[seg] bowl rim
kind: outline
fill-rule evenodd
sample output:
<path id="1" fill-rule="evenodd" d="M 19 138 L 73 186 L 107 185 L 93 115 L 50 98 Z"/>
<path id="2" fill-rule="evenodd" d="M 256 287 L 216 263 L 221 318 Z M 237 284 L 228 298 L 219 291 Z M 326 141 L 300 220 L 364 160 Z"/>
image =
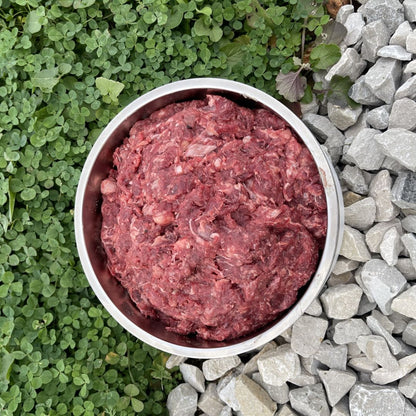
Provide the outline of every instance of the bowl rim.
<path id="1" fill-rule="evenodd" d="M 342 242 L 344 219 L 344 210 L 341 187 L 329 156 L 303 122 L 286 106 L 270 95 L 254 87 L 239 82 L 221 78 L 192 78 L 184 80 L 176 81 L 156 88 L 138 97 L 118 113 L 107 125 L 98 137 L 88 155 L 81 173 L 75 199 L 74 218 L 76 243 L 82 267 L 92 289 L 102 304 L 116 321 L 129 332 L 144 342 L 160 350 L 176 355 L 202 359 L 225 357 L 246 353 L 261 346 L 274 339 L 292 326 L 319 294 L 326 282 L 336 262 Z M 84 196 L 91 171 L 97 158 L 110 135 L 120 124 L 139 109 L 164 96 L 183 91 L 196 89 L 205 90 L 213 89 L 236 94 L 256 102 L 276 113 L 287 122 L 309 149 L 317 165 L 326 196 L 328 219 L 328 227 L 324 249 L 317 270 L 310 280 L 309 285 L 305 292 L 296 302 L 288 313 L 265 331 L 253 337 L 232 345 L 209 348 L 201 348 L 178 345 L 161 339 L 142 329 L 121 312 L 104 290 L 92 267 L 86 247 L 84 235 L 83 214 Z"/>

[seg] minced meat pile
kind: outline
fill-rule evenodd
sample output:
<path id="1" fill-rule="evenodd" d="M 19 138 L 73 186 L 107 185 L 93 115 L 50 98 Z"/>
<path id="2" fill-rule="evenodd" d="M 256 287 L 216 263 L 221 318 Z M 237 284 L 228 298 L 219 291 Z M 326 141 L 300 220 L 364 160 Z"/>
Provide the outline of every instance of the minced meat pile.
<path id="1" fill-rule="evenodd" d="M 115 150 L 113 158 L 114 168 L 101 185 L 103 219 L 101 237 L 108 259 L 108 268 L 124 287 L 143 315 L 162 321 L 168 330 L 181 334 L 194 334 L 208 340 L 227 340 L 247 334 L 267 324 L 295 302 L 298 290 L 308 281 L 316 269 L 320 250 L 323 246 L 327 227 L 326 199 L 316 166 L 309 151 L 282 119 L 265 109 L 248 109 L 218 95 L 207 95 L 205 99 L 174 103 L 135 123 L 122 145 Z"/>

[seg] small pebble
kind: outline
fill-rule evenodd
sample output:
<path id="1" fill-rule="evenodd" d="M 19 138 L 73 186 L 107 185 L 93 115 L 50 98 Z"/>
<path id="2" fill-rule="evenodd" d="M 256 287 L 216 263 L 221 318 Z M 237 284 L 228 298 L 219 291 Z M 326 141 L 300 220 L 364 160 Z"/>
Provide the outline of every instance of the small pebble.
<path id="1" fill-rule="evenodd" d="M 292 328 L 291 349 L 300 356 L 307 357 L 313 355 L 318 349 L 325 336 L 326 330 L 328 326 L 328 321 L 320 318 L 304 315 L 295 322 Z"/>
<path id="2" fill-rule="evenodd" d="M 340 345 L 345 344 L 351 343 L 355 343 L 360 335 L 370 335 L 371 333 L 370 329 L 362 319 L 354 318 L 339 322 L 335 325 L 335 329 L 333 337 L 334 342 Z"/>
<path id="3" fill-rule="evenodd" d="M 276 386 L 281 386 L 291 378 L 301 373 L 301 368 L 298 355 L 292 350 L 289 344 L 285 344 L 280 346 L 275 350 L 267 352 L 258 359 L 258 367 L 262 378 L 265 383 Z"/>
<path id="4" fill-rule="evenodd" d="M 382 260 L 374 259 L 367 262 L 363 267 L 361 271 L 361 276 L 362 282 L 368 292 L 377 304 L 383 314 L 389 315 L 392 310 L 392 301 L 404 288 L 407 282 L 405 278 L 395 267 L 389 266 Z"/>
<path id="5" fill-rule="evenodd" d="M 272 400 L 265 390 L 261 388 L 258 384 L 245 375 L 242 374 L 237 377 L 235 384 L 235 393 L 239 406 L 240 411 L 242 416 L 256 416 L 260 415 L 265 416 L 273 416 L 278 407 Z"/>
<path id="6" fill-rule="evenodd" d="M 303 415 L 308 416 L 329 416 L 330 412 L 323 387 L 321 383 L 292 390 L 289 392 L 290 403 L 293 409 Z"/>
<path id="7" fill-rule="evenodd" d="M 349 397 L 349 405 L 351 416 L 362 416 L 366 415 L 371 416 L 394 416 L 403 415 L 405 404 L 405 400 L 396 387 L 386 387 L 369 384 L 357 384 L 351 389 Z"/>
<path id="8" fill-rule="evenodd" d="M 386 262 L 389 266 L 395 266 L 398 261 L 398 257 L 403 248 L 403 245 L 401 241 L 401 237 L 396 228 L 392 227 L 384 233 L 383 239 L 380 245 L 380 252 L 381 256 Z"/>
<path id="9" fill-rule="evenodd" d="M 196 391 L 187 383 L 182 383 L 173 389 L 169 394 L 167 400 L 167 407 L 169 411 L 170 416 L 194 416 L 197 409 L 198 395 Z"/>
<path id="10" fill-rule="evenodd" d="M 396 297 L 394 299 L 391 305 L 392 310 L 412 319 L 416 319 L 416 286 L 411 286 L 411 287 Z"/>
<path id="11" fill-rule="evenodd" d="M 329 370 L 324 370 L 318 371 L 319 376 L 325 389 L 328 400 L 329 406 L 335 406 L 349 391 L 353 386 L 357 380 L 356 376 L 353 372 L 349 371 L 343 371 L 331 369 Z"/>
<path id="12" fill-rule="evenodd" d="M 357 284 L 348 284 L 346 285 L 340 285 L 328 288 L 320 297 L 325 312 L 328 317 L 334 319 L 348 319 L 353 317 L 358 311 L 360 301 L 363 291 Z"/>
<path id="13" fill-rule="evenodd" d="M 371 256 L 366 245 L 364 235 L 357 230 L 345 224 L 342 245 L 340 251 L 340 255 L 352 260 L 363 262 L 370 260 Z"/>
<path id="14" fill-rule="evenodd" d="M 344 209 L 345 224 L 362 231 L 369 229 L 374 223 L 376 216 L 376 202 L 372 197 L 368 197 L 361 200 L 349 206 Z"/>
<path id="15" fill-rule="evenodd" d="M 399 214 L 399 209 L 392 202 L 391 190 L 392 186 L 392 179 L 389 172 L 386 170 L 382 170 L 375 175 L 370 184 L 369 191 L 369 196 L 373 198 L 375 202 L 376 206 L 376 215 L 375 220 L 378 222 L 384 222 L 389 221 L 395 218 Z M 381 135 L 375 136 L 380 137 Z"/>
<path id="16" fill-rule="evenodd" d="M 369 335 L 365 336 L 359 336 L 357 339 L 357 345 L 361 350 L 370 360 L 375 362 L 382 367 L 392 370 L 396 370 L 399 366 L 397 361 L 390 351 L 386 341 L 383 337 L 376 335 Z"/>
<path id="17" fill-rule="evenodd" d="M 202 411 L 208 416 L 220 416 L 224 406 L 224 403 L 220 399 L 217 392 L 216 383 L 209 383 L 207 387 L 204 392 L 200 396 L 198 402 L 198 408 Z"/>
<path id="18" fill-rule="evenodd" d="M 182 363 L 179 368 L 185 382 L 191 385 L 196 391 L 203 393 L 205 390 L 205 379 L 203 374 L 201 370 L 197 367 L 193 365 Z"/>
<path id="19" fill-rule="evenodd" d="M 222 358 L 214 359 L 210 359 L 203 362 L 202 367 L 203 374 L 206 380 L 211 381 L 218 379 L 230 370 L 236 367 L 241 364 L 241 359 L 237 356 L 233 356 L 231 357 Z"/>

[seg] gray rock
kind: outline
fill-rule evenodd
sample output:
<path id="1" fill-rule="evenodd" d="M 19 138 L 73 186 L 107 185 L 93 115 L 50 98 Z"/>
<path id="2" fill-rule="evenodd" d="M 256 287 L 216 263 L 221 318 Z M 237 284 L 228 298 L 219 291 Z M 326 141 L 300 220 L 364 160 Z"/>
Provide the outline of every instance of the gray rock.
<path id="1" fill-rule="evenodd" d="M 380 253 L 380 245 L 383 239 L 384 235 L 390 228 L 395 227 L 400 234 L 402 234 L 402 229 L 400 220 L 394 218 L 393 220 L 376 224 L 371 229 L 366 232 L 365 239 L 367 245 L 371 252 L 376 253 Z"/>
<path id="2" fill-rule="evenodd" d="M 326 399 L 324 390 L 322 384 L 318 383 L 318 384 L 307 386 L 290 391 L 289 396 L 291 407 L 296 411 L 300 413 L 305 416 L 329 416 L 330 414 L 329 408 Z"/>
<path id="3" fill-rule="evenodd" d="M 318 317 L 322 314 L 322 307 L 318 299 L 314 299 L 305 311 L 305 314 Z"/>
<path id="4" fill-rule="evenodd" d="M 335 326 L 334 329 L 333 341 L 340 345 L 344 344 L 355 343 L 360 335 L 370 335 L 371 333 L 370 329 L 362 319 L 354 319 L 356 318 L 338 322 Z"/>
<path id="5" fill-rule="evenodd" d="M 408 215 L 408 216 L 402 219 L 402 226 L 405 230 L 409 232 L 416 233 L 416 215 Z M 416 183 L 416 179 L 415 177 L 415 181 Z"/>
<path id="6" fill-rule="evenodd" d="M 416 73 L 416 60 L 413 60 L 406 65 L 404 70 L 404 74 L 412 74 Z"/>
<path id="7" fill-rule="evenodd" d="M 314 356 L 317 360 L 331 369 L 338 370 L 345 370 L 347 361 L 347 345 L 338 345 L 334 346 L 330 340 L 324 340 L 321 344 L 318 350 Z"/>
<path id="8" fill-rule="evenodd" d="M 399 367 L 398 369 L 394 369 L 392 370 L 384 368 L 380 368 L 374 371 L 371 376 L 371 380 L 373 383 L 383 385 L 391 383 L 399 379 L 404 377 L 416 368 L 416 353 L 402 358 L 398 361 Z"/>
<path id="9" fill-rule="evenodd" d="M 301 373 L 301 368 L 298 355 L 292 350 L 289 344 L 285 344 L 272 351 L 268 352 L 258 359 L 258 367 L 262 378 L 265 383 L 276 386 L 281 386 L 291 378 Z"/>
<path id="10" fill-rule="evenodd" d="M 393 35 L 390 39 L 389 43 L 393 45 L 398 45 L 403 47 L 404 49 L 406 46 L 406 39 L 408 35 L 412 32 L 412 29 L 410 23 L 406 20 L 398 26 L 398 27 Z"/>
<path id="11" fill-rule="evenodd" d="M 367 373 L 369 374 L 379 368 L 378 364 L 364 355 L 363 355 L 351 358 L 348 362 L 348 366 L 361 373 Z"/>
<path id="12" fill-rule="evenodd" d="M 402 338 L 405 343 L 412 346 L 416 347 L 416 320 L 411 320 L 407 325 L 404 331 L 403 330 Z"/>
<path id="13" fill-rule="evenodd" d="M 205 379 L 209 381 L 215 380 L 221 377 L 230 370 L 240 365 L 241 361 L 238 356 L 233 356 L 231 357 L 221 358 L 215 359 L 211 359 L 204 361 L 202 365 L 202 369 Z"/>
<path id="14" fill-rule="evenodd" d="M 347 48 L 343 53 L 339 61 L 334 65 L 330 69 L 325 77 L 326 82 L 330 82 L 335 75 L 343 77 L 349 77 L 353 81 L 357 80 L 359 76 L 363 73 L 366 67 L 366 63 L 360 56 L 355 49 L 351 48 Z"/>
<path id="15" fill-rule="evenodd" d="M 344 146 L 349 145 L 352 141 L 359 133 L 362 129 L 370 127 L 369 126 L 367 122 L 368 109 L 364 108 L 356 123 L 345 131 L 344 130 L 345 142 Z"/>
<path id="16" fill-rule="evenodd" d="M 403 209 L 416 209 L 416 173 L 410 172 L 401 172 L 396 180 L 392 189 L 392 200 L 394 204 Z M 403 220 L 405 224 L 409 224 L 410 220 Z M 415 232 L 410 230 L 408 231 Z"/>
<path id="17" fill-rule="evenodd" d="M 389 41 L 390 35 L 389 30 L 382 20 L 377 20 L 366 25 L 362 30 L 362 37 L 363 41 L 361 51 L 362 58 L 370 62 L 374 63 L 377 58 L 377 53 L 380 48 L 387 45 Z"/>
<path id="18" fill-rule="evenodd" d="M 198 403 L 198 408 L 204 412 L 208 416 L 220 416 L 224 406 L 224 403 L 220 399 L 217 392 L 216 383 L 209 383 L 206 389 L 199 398 Z"/>
<path id="19" fill-rule="evenodd" d="M 364 177 L 362 170 L 356 166 L 346 165 L 343 170 L 341 175 L 341 179 L 345 182 L 350 190 L 359 194 L 366 195 L 368 192 L 368 186 Z"/>
<path id="20" fill-rule="evenodd" d="M 391 196 L 392 180 L 390 174 L 387 170 L 382 170 L 377 173 L 372 180 L 370 184 L 369 191 L 369 196 L 374 198 L 376 206 L 376 218 L 375 218 L 377 222 L 385 222 L 389 221 L 393 219 L 398 215 L 399 211 L 397 207 L 391 201 Z"/>
<path id="21" fill-rule="evenodd" d="M 173 389 L 169 394 L 167 400 L 167 407 L 169 411 L 170 416 L 194 416 L 197 409 L 198 395 L 196 391 L 187 383 L 182 383 Z"/>
<path id="22" fill-rule="evenodd" d="M 235 394 L 242 416 L 256 416 L 260 415 L 269 416 L 273 416 L 278 406 L 272 400 L 265 390 L 261 388 L 258 384 L 243 374 L 237 377 L 235 384 Z"/>
<path id="23" fill-rule="evenodd" d="M 302 120 L 312 132 L 316 135 L 318 140 L 322 143 L 326 142 L 330 137 L 335 137 L 340 146 L 342 146 L 345 139 L 343 134 L 330 122 L 328 118 L 323 116 L 309 113 L 304 115 Z"/>
<path id="24" fill-rule="evenodd" d="M 416 307 L 415 309 L 416 301 L 416 286 L 411 286 L 411 287 L 396 297 L 393 301 L 391 305 L 392 310 L 412 319 L 416 319 Z"/>
<path id="25" fill-rule="evenodd" d="M 350 4 L 346 4 L 339 8 L 338 12 L 336 16 L 336 21 L 344 25 L 349 15 L 352 15 L 350 14 L 354 13 L 354 6 Z"/>
<path id="26" fill-rule="evenodd" d="M 395 416 L 403 414 L 405 406 L 405 400 L 397 388 L 377 386 L 369 384 L 360 384 L 362 383 L 356 385 L 351 389 L 349 397 L 350 416 L 377 416 L 381 415 L 386 416 Z"/>
<path id="27" fill-rule="evenodd" d="M 165 365 L 167 369 L 171 369 L 185 362 L 187 358 L 185 357 L 175 355 L 171 354 L 167 361 Z"/>
<path id="28" fill-rule="evenodd" d="M 404 234 L 401 238 L 402 243 L 409 253 L 409 256 L 412 262 L 414 268 L 416 268 L 416 238 L 415 234 L 411 233 L 406 233 L 408 234 Z"/>
<path id="29" fill-rule="evenodd" d="M 391 353 L 386 341 L 382 336 L 376 335 L 369 335 L 365 336 L 359 336 L 357 339 L 357 344 L 360 349 L 370 360 L 387 369 L 391 370 L 395 370 L 399 367 L 398 363 L 396 359 Z"/>
<path id="30" fill-rule="evenodd" d="M 347 157 L 361 169 L 368 170 L 376 170 L 380 168 L 385 157 L 385 156 L 378 144 L 375 140 L 375 136 L 381 133 L 377 130 L 366 128 L 359 132 L 357 136 L 353 140 L 347 152 Z"/>
<path id="31" fill-rule="evenodd" d="M 407 282 L 404 276 L 394 267 L 388 266 L 386 262 L 382 260 L 374 259 L 367 262 L 363 267 L 361 271 L 361 279 L 364 287 L 377 304 L 382 313 L 387 315 L 391 313 L 392 309 L 391 304 L 395 296 L 403 290 Z"/>
<path id="32" fill-rule="evenodd" d="M 348 319 L 353 317 L 357 313 L 362 293 L 362 289 L 356 284 L 348 284 L 346 285 L 340 285 L 328 288 L 320 297 L 324 309 L 327 316 L 332 319 Z"/>
<path id="33" fill-rule="evenodd" d="M 339 257 L 332 271 L 332 273 L 336 275 L 340 275 L 350 271 L 356 270 L 359 266 L 359 262 L 348 259 L 341 257 Z"/>
<path id="34" fill-rule="evenodd" d="M 346 224 L 354 228 L 364 231 L 370 228 L 374 223 L 376 215 L 376 205 L 375 201 L 372 197 L 368 197 L 361 200 L 349 206 L 344 208 L 344 219 Z"/>
<path id="35" fill-rule="evenodd" d="M 399 258 L 396 267 L 405 277 L 408 281 L 411 280 L 416 280 L 416 268 L 414 267 L 412 262 L 410 258 Z"/>
<path id="36" fill-rule="evenodd" d="M 416 75 L 414 75 L 401 85 L 397 90 L 395 94 L 394 99 L 397 100 L 407 97 L 411 99 L 416 99 Z M 415 36 L 415 43 L 416 45 L 416 33 L 413 34 L 408 36 L 408 40 L 411 36 Z M 416 50 L 415 52 L 412 53 L 416 53 Z"/>
<path id="37" fill-rule="evenodd" d="M 283 405 L 276 414 L 275 416 L 297 416 L 297 414 L 292 410 L 290 406 L 286 405 Z"/>
<path id="38" fill-rule="evenodd" d="M 374 137 L 375 141 L 379 144 L 383 153 L 387 156 L 391 157 L 402 165 L 411 170 L 416 172 L 416 133 L 411 132 L 402 128 L 392 128 Z"/>
<path id="39" fill-rule="evenodd" d="M 410 22 L 416 22 L 416 0 L 405 0 L 403 3 L 404 8 L 404 12 L 406 20 Z"/>
<path id="40" fill-rule="evenodd" d="M 275 386 L 265 383 L 261 377 L 260 373 L 257 372 L 252 375 L 252 379 L 262 387 L 276 403 L 281 404 L 286 404 L 289 400 L 289 388 L 287 382 L 280 386 Z"/>
<path id="41" fill-rule="evenodd" d="M 382 105 L 384 102 L 374 94 L 366 84 L 366 80 L 364 74 L 356 80 L 356 81 L 351 87 L 348 93 L 351 99 L 358 103 L 365 105 L 374 106 Z"/>
<path id="42" fill-rule="evenodd" d="M 333 124 L 339 129 L 343 131 L 355 124 L 359 117 L 362 111 L 362 107 L 352 108 L 348 107 L 344 107 L 328 102 L 327 108 L 328 110 L 328 117 Z"/>
<path id="43" fill-rule="evenodd" d="M 320 344 L 324 338 L 329 323 L 323 319 L 305 315 L 302 315 L 294 324 L 292 328 L 291 349 L 300 356 L 307 357 L 313 355 L 318 349 Z"/>
<path id="44" fill-rule="evenodd" d="M 401 346 L 400 344 L 383 325 L 379 317 L 375 313 L 375 315 L 366 317 L 366 321 L 368 326 L 375 335 L 379 335 L 383 337 L 386 341 L 393 355 L 397 355 L 401 350 Z"/>
<path id="45" fill-rule="evenodd" d="M 401 77 L 401 62 L 397 60 L 389 58 L 379 58 L 373 66 L 368 71 L 365 75 L 365 83 L 372 93 L 381 100 L 387 104 L 392 103 Z"/>
<path id="46" fill-rule="evenodd" d="M 377 53 L 377 56 L 385 58 L 390 58 L 402 61 L 410 61 L 412 58 L 412 54 L 408 52 L 405 48 L 399 45 L 386 45 L 379 49 Z"/>
<path id="47" fill-rule="evenodd" d="M 363 14 L 366 19 L 367 23 L 370 23 L 379 20 L 379 19 L 383 21 L 387 27 L 390 35 L 394 33 L 397 28 L 404 20 L 404 13 L 402 4 L 397 0 L 369 0 L 360 8 L 360 12 Z"/>
<path id="48" fill-rule="evenodd" d="M 236 371 L 231 371 L 231 372 L 222 377 L 219 381 L 217 385 L 217 392 L 219 399 L 230 407 L 235 411 L 239 411 L 239 405 L 237 400 L 235 396 L 235 384 L 237 375 L 238 375 Z"/>
<path id="49" fill-rule="evenodd" d="M 416 128 L 416 116 L 415 118 L 416 110 L 416 102 L 406 97 L 394 102 L 392 108 L 389 120 L 389 129 L 396 128 L 401 128 L 409 130 L 412 130 Z"/>
<path id="50" fill-rule="evenodd" d="M 270 351 L 275 350 L 276 346 L 276 342 L 272 341 L 263 346 L 261 350 L 255 355 L 244 365 L 242 373 L 248 375 L 258 371 L 258 367 L 257 362 L 259 358 L 260 357 L 266 353 Z"/>
<path id="51" fill-rule="evenodd" d="M 396 228 L 393 227 L 384 234 L 382 242 L 380 245 L 380 252 L 381 256 L 386 262 L 389 266 L 394 266 L 397 264 L 399 253 L 403 250 L 403 245 L 401 241 L 401 237 Z"/>
<path id="52" fill-rule="evenodd" d="M 362 34 L 362 30 L 365 25 L 362 13 L 351 13 L 346 19 L 344 25 L 347 30 L 347 34 L 343 41 L 347 46 L 354 45 L 361 39 Z"/>
<path id="53" fill-rule="evenodd" d="M 398 387 L 399 391 L 407 398 L 412 400 L 416 398 L 416 372 L 414 371 L 407 375 L 402 378 L 399 382 Z"/>
<path id="54" fill-rule="evenodd" d="M 389 115 L 390 107 L 389 105 L 384 105 L 375 108 L 368 112 L 367 119 L 368 124 L 374 129 L 383 130 L 387 129 L 389 122 L 390 113 Z"/>
<path id="55" fill-rule="evenodd" d="M 326 371 L 322 370 L 318 371 L 320 378 L 325 389 L 328 400 L 328 402 L 331 406 L 335 406 L 350 390 L 353 386 L 357 380 L 355 373 L 348 371 L 343 371 L 330 369 Z"/>
<path id="56" fill-rule="evenodd" d="M 342 245 L 340 251 L 340 255 L 352 260 L 363 262 L 370 260 L 371 256 L 365 243 L 364 235 L 357 230 L 347 225 L 344 228 L 343 238 Z"/>
<path id="57" fill-rule="evenodd" d="M 205 390 L 205 379 L 203 374 L 201 370 L 197 367 L 193 365 L 182 363 L 179 367 L 183 377 L 184 381 L 189 384 L 196 390 L 202 394 Z"/>

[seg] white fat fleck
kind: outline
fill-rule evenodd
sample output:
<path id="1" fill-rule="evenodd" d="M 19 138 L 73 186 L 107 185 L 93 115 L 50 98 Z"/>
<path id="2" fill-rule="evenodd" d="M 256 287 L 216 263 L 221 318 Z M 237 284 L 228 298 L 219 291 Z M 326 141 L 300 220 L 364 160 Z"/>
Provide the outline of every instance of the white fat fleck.
<path id="1" fill-rule="evenodd" d="M 183 169 L 181 165 L 176 165 L 174 169 L 176 174 L 180 174 L 183 173 Z"/>

